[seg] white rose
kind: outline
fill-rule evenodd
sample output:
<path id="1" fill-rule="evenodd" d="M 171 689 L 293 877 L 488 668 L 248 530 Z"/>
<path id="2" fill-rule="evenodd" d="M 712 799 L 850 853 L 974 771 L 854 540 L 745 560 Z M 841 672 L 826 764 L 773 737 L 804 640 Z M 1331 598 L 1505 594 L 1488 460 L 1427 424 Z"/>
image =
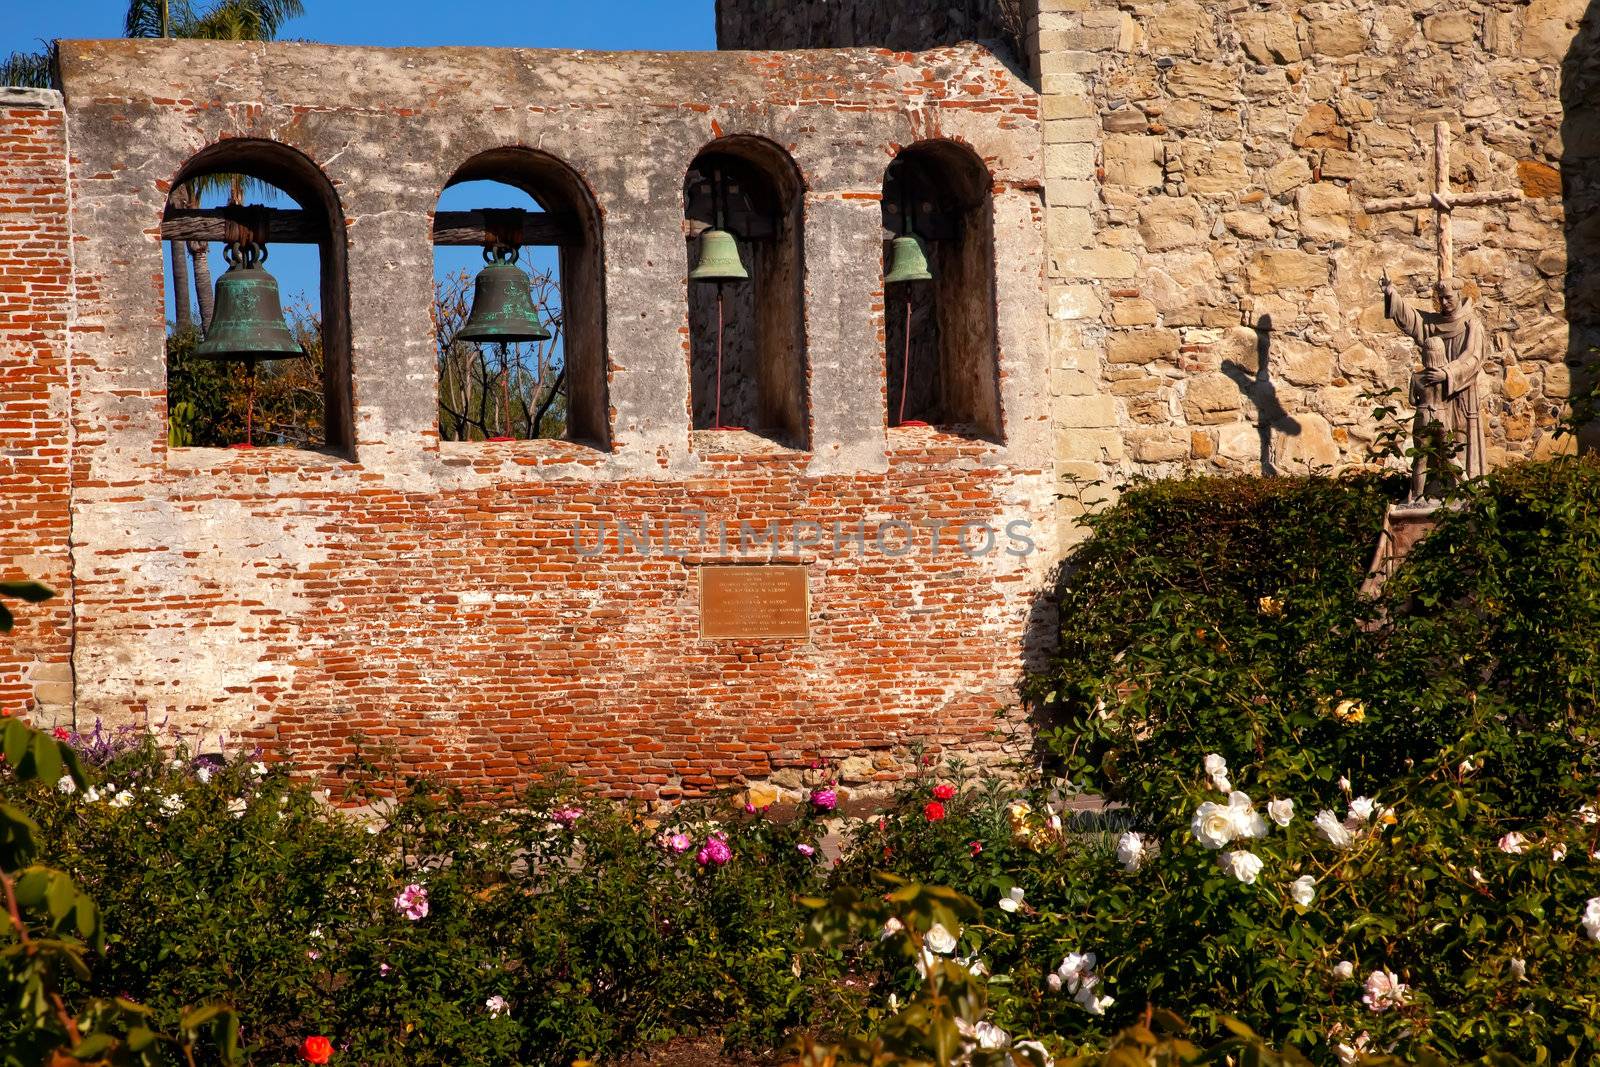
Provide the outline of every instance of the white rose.
<path id="1" fill-rule="evenodd" d="M 1387 969 L 1372 971 L 1365 984 L 1363 1002 L 1371 1011 L 1379 1013 L 1408 1004 L 1408 986 L 1400 981 L 1395 974 Z"/>
<path id="2" fill-rule="evenodd" d="M 1097 962 L 1095 953 L 1069 953 L 1063 960 L 1055 972 L 1058 977 L 1075 994 L 1084 980 L 1090 976 Z"/>
<path id="3" fill-rule="evenodd" d="M 1267 806 L 1267 813 L 1274 823 L 1281 827 L 1289 826 L 1293 818 L 1294 804 L 1292 799 L 1272 799 Z"/>
<path id="4" fill-rule="evenodd" d="M 1232 813 L 1228 807 L 1207 801 L 1200 805 L 1191 821 L 1191 832 L 1198 842 L 1208 849 L 1220 849 L 1232 841 L 1237 833 L 1238 828 Z"/>
<path id="5" fill-rule="evenodd" d="M 880 933 L 880 940 L 886 940 L 892 936 L 902 931 L 904 927 L 902 923 L 898 918 L 890 917 L 884 925 Z"/>
<path id="6" fill-rule="evenodd" d="M 1290 886 L 1290 894 L 1295 903 L 1303 907 L 1308 907 L 1313 903 L 1316 893 L 1314 876 L 1304 875 L 1293 881 Z"/>
<path id="7" fill-rule="evenodd" d="M 1002 1049 L 1010 1046 L 1010 1037 L 1008 1033 L 988 1021 L 979 1021 L 974 1028 L 974 1035 L 978 1042 L 979 1047 L 983 1049 Z"/>
<path id="8" fill-rule="evenodd" d="M 1600 822 L 1600 811 L 1598 811 L 1591 805 L 1586 804 L 1580 807 L 1577 814 L 1580 821 L 1585 825 L 1594 825 Z"/>
<path id="9" fill-rule="evenodd" d="M 242 817 L 245 813 L 248 807 L 248 802 L 243 798 L 235 798 L 228 803 L 228 811 L 236 817 Z"/>
<path id="10" fill-rule="evenodd" d="M 1499 839 L 1498 846 L 1502 852 L 1515 855 L 1524 853 L 1523 846 L 1526 840 L 1522 834 L 1512 830 Z"/>
<path id="11" fill-rule="evenodd" d="M 196 778 L 203 784 L 208 784 L 212 777 L 212 770 L 207 766 L 203 765 L 196 769 Z"/>
<path id="12" fill-rule="evenodd" d="M 70 776 L 64 774 L 58 780 L 56 786 L 58 792 L 67 795 L 71 795 L 77 791 L 77 787 L 74 781 Z"/>
<path id="13" fill-rule="evenodd" d="M 124 790 L 119 792 L 109 801 L 109 805 L 115 808 L 126 808 L 132 805 L 135 799 L 133 793 L 129 790 Z"/>
<path id="14" fill-rule="evenodd" d="M 1230 794 L 1228 808 L 1230 817 L 1233 821 L 1236 829 L 1236 837 L 1258 838 L 1265 835 L 1267 827 L 1266 820 L 1254 809 L 1252 800 L 1243 792 L 1235 791 Z"/>
<path id="15" fill-rule="evenodd" d="M 83 798 L 86 803 L 93 803 L 98 802 L 101 798 L 101 794 L 96 787 L 90 786 L 84 793 Z"/>
<path id="16" fill-rule="evenodd" d="M 1245 884 L 1254 885 L 1264 865 L 1260 858 L 1247 851 L 1235 850 L 1224 853 L 1218 857 L 1218 864 L 1226 871 Z"/>
<path id="17" fill-rule="evenodd" d="M 1351 784 L 1348 778 L 1342 775 L 1338 780 L 1338 785 L 1341 790 L 1347 794 L 1351 791 Z"/>
<path id="18" fill-rule="evenodd" d="M 1031 1040 L 1024 1040 L 1015 1043 L 1013 1048 L 1016 1053 L 1025 1054 L 1025 1058 L 1036 1067 L 1054 1067 L 1054 1062 L 1047 1049 L 1037 1041 Z"/>
<path id="19" fill-rule="evenodd" d="M 1318 812 L 1313 821 L 1316 828 L 1334 847 L 1341 849 L 1349 848 L 1353 842 L 1353 838 L 1350 832 L 1331 811 L 1323 810 Z"/>
<path id="20" fill-rule="evenodd" d="M 1509 965 L 1509 972 L 1514 979 L 1518 981 L 1527 981 L 1527 971 L 1526 960 L 1521 958 L 1511 958 Z"/>
<path id="21" fill-rule="evenodd" d="M 1114 1003 L 1114 998 L 1108 996 L 1102 997 L 1095 995 L 1094 990 L 1098 983 L 1098 978 L 1092 975 L 1085 975 L 1074 996 L 1075 1001 L 1092 1015 L 1100 1016 L 1104 1014 L 1106 1009 Z"/>
<path id="22" fill-rule="evenodd" d="M 163 797 L 159 804 L 160 810 L 165 814 L 169 816 L 175 815 L 183 810 L 184 804 L 181 798 L 175 794 L 168 794 Z"/>
<path id="23" fill-rule="evenodd" d="M 1128 873 L 1136 872 L 1140 867 L 1143 861 L 1145 853 L 1145 845 L 1142 836 L 1136 832 L 1126 832 L 1119 838 L 1116 848 L 1116 857 Z"/>
<path id="24" fill-rule="evenodd" d="M 1355 799 L 1350 804 L 1348 818 L 1364 823 L 1370 820 L 1375 810 L 1375 799 L 1362 796 Z"/>
<path id="25" fill-rule="evenodd" d="M 1063 980 L 1059 974 L 1052 972 L 1046 976 L 1047 985 L 1052 992 L 1059 992 L 1063 984 Z"/>
<path id="26" fill-rule="evenodd" d="M 1594 940 L 1600 941 L 1600 897 L 1588 899 L 1581 922 L 1590 938 Z"/>
<path id="27" fill-rule="evenodd" d="M 942 955 L 947 955 L 955 950 L 957 943 L 957 937 L 942 924 L 935 922 L 926 935 L 926 945 L 934 951 Z"/>
<path id="28" fill-rule="evenodd" d="M 1228 767 L 1225 760 L 1219 753 L 1209 753 L 1204 760 L 1204 769 L 1207 776 L 1213 778 L 1228 774 Z"/>
<path id="29" fill-rule="evenodd" d="M 1352 962 L 1347 960 L 1337 962 L 1333 969 L 1335 976 L 1341 980 L 1350 980 L 1353 976 L 1354 970 L 1354 966 Z"/>
<path id="30" fill-rule="evenodd" d="M 1557 843 L 1552 846 L 1551 853 L 1552 862 L 1558 863 L 1563 862 L 1568 852 L 1567 846 L 1563 843 Z"/>
<path id="31" fill-rule="evenodd" d="M 1016 913 L 1023 901 L 1025 891 L 1020 887 L 1013 887 L 1007 894 L 999 899 L 997 906 L 1003 911 L 1010 913 Z"/>

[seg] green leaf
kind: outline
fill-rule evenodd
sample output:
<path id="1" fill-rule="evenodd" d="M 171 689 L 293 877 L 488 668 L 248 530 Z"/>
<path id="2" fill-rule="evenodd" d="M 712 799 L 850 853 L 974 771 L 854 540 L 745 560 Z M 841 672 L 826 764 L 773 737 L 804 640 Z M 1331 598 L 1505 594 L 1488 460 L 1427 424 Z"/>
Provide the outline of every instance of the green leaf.
<path id="1" fill-rule="evenodd" d="M 70 877 L 58 872 L 53 872 L 49 879 L 45 898 L 49 913 L 55 922 L 60 922 L 73 912 L 77 897 L 76 889 Z"/>
<path id="2" fill-rule="evenodd" d="M 158 1036 L 155 1032 L 145 1026 L 135 1026 L 129 1030 L 127 1037 L 128 1048 L 134 1052 L 142 1052 L 151 1048 L 157 1043 Z"/>
<path id="3" fill-rule="evenodd" d="M 20 720 L 11 719 L 6 722 L 4 734 L 4 753 L 6 762 L 14 768 L 18 767 L 27 751 L 34 732 Z"/>
<path id="4" fill-rule="evenodd" d="M 97 1032 L 86 1037 L 71 1050 L 72 1057 L 81 1060 L 88 1060 L 103 1059 L 118 1043 L 112 1035 Z"/>
<path id="5" fill-rule="evenodd" d="M 60 777 L 62 769 L 62 758 L 60 753 L 61 743 L 46 733 L 38 732 L 34 734 L 32 747 L 36 772 L 40 780 L 48 786 L 54 786 Z"/>

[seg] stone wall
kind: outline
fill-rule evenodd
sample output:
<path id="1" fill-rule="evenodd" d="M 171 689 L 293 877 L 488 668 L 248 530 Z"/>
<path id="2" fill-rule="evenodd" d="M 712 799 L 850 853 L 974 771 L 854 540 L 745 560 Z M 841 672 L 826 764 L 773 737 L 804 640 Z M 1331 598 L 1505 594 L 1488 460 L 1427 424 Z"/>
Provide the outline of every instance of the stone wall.
<path id="1" fill-rule="evenodd" d="M 79 301 L 71 308 L 73 384 L 52 383 L 49 401 L 76 435 L 73 522 L 77 723 L 142 716 L 209 737 L 224 728 L 321 771 L 350 756 L 357 733 L 396 747 L 411 768 L 465 780 L 513 781 L 550 762 L 617 790 L 676 797 L 741 780 L 778 779 L 819 756 L 847 759 L 851 783 L 893 778 L 911 741 L 996 752 L 995 711 L 1012 703 L 1026 656 L 1049 636 L 1046 568 L 1052 559 L 1040 125 L 1036 92 L 983 50 L 657 55 L 119 41 L 62 45 Z M 272 140 L 300 152 L 333 183 L 348 263 L 355 444 L 352 454 L 169 448 L 165 439 L 161 218 L 172 180 L 198 151 L 239 138 Z M 466 159 L 511 144 L 558 154 L 586 183 L 602 216 L 610 447 L 568 442 L 440 443 L 436 429 L 430 226 L 441 188 Z M 808 451 L 791 451 L 738 431 L 691 434 L 682 188 L 686 168 L 708 142 L 734 134 L 766 138 L 790 154 L 803 180 Z M 942 137 L 970 145 L 992 172 L 1003 441 L 976 440 L 924 428 L 886 429 L 880 195 L 885 167 L 901 145 Z M 805 567 L 811 595 L 811 640 L 701 640 L 697 628 L 700 566 L 767 558 Z M 972 556 L 953 543 L 960 523 L 1025 524 L 1039 551 L 1007 538 Z M 719 540 L 777 521 L 784 544 L 743 553 Z M 653 553 L 619 543 L 619 523 L 653 531 Z M 0 253 L 0 269 L 39 241 L 30 230 Z M 60 169 L 59 144 L 37 162 Z"/>
<path id="2" fill-rule="evenodd" d="M 1024 6 L 1029 0 L 905 0 L 887 5 L 882 0 L 717 0 L 716 20 L 719 47 L 725 49 L 789 49 L 855 47 L 884 47 L 906 52 L 967 41 L 1003 41 L 1010 45 L 1019 41 L 1025 23 Z"/>
<path id="3" fill-rule="evenodd" d="M 1058 458 L 1067 472 L 1168 475 L 1189 469 L 1287 473 L 1362 463 L 1375 432 L 1364 390 L 1406 386 L 1415 348 L 1383 319 L 1377 279 L 1384 268 L 1406 293 L 1429 304 L 1434 265 L 1431 212 L 1367 216 L 1363 201 L 1426 191 L 1435 121 L 1450 121 L 1455 141 L 1450 167 L 1455 190 L 1521 189 L 1525 198 L 1512 205 L 1462 210 L 1455 221 L 1457 270 L 1485 312 L 1495 350 L 1484 375 L 1491 463 L 1549 455 L 1571 445 L 1551 433 L 1572 389 L 1573 366 L 1595 341 L 1591 256 L 1581 234 L 1595 232 L 1596 182 L 1585 177 L 1598 128 L 1580 113 L 1579 81 L 1593 86 L 1591 37 L 1576 35 L 1586 4 L 1577 0 L 1461 5 L 1434 2 L 1217 4 L 1179 0 L 1118 6 L 1094 0 L 1042 0 L 1034 37 L 1044 99 L 1053 345 L 1058 368 Z"/>
<path id="4" fill-rule="evenodd" d="M 63 595 L 44 605 L 7 601 L 17 618 L 13 633 L 0 637 L 0 710 L 36 709 L 48 719 L 71 713 L 69 466 L 72 456 L 67 424 L 68 392 L 67 336 L 73 283 L 68 200 L 66 122 L 59 93 L 0 88 L 0 578 L 42 580 Z"/>

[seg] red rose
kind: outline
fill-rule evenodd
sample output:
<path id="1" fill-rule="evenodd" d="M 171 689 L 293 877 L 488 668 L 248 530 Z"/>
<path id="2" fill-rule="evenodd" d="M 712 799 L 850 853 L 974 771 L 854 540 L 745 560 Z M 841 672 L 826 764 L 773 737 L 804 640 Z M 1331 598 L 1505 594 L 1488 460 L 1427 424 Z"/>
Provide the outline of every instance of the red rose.
<path id="1" fill-rule="evenodd" d="M 937 800 L 944 801 L 953 799 L 956 795 L 956 789 L 953 785 L 947 784 L 939 784 L 933 790 L 933 795 Z"/>
<path id="2" fill-rule="evenodd" d="M 936 801 L 932 801 L 924 806 L 923 811 L 926 820 L 931 822 L 936 821 L 942 821 L 945 817 L 945 809 L 942 803 Z"/>
<path id="3" fill-rule="evenodd" d="M 309 1063 L 319 1065 L 326 1064 L 330 1061 L 333 1051 L 330 1040 L 323 1036 L 309 1036 L 303 1042 L 300 1049 L 301 1057 Z"/>

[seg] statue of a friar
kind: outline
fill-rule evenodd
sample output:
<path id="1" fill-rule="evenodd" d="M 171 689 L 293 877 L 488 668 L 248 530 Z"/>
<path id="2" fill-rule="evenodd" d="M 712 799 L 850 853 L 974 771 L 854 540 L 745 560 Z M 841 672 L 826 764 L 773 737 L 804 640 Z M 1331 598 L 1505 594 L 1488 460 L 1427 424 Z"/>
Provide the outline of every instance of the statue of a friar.
<path id="1" fill-rule="evenodd" d="M 1410 398 L 1417 412 L 1416 435 L 1419 445 L 1428 434 L 1437 434 L 1458 448 L 1454 464 L 1467 479 L 1485 474 L 1486 450 L 1477 380 L 1488 352 L 1488 332 L 1458 280 L 1448 277 L 1441 279 L 1437 287 L 1438 312 L 1418 311 L 1399 295 L 1385 274 L 1382 284 L 1386 316 L 1423 349 L 1423 369 L 1413 375 Z M 1411 495 L 1413 503 L 1430 495 L 1430 484 L 1448 480 L 1450 472 L 1428 470 L 1429 456 L 1420 454 L 1414 461 Z"/>

